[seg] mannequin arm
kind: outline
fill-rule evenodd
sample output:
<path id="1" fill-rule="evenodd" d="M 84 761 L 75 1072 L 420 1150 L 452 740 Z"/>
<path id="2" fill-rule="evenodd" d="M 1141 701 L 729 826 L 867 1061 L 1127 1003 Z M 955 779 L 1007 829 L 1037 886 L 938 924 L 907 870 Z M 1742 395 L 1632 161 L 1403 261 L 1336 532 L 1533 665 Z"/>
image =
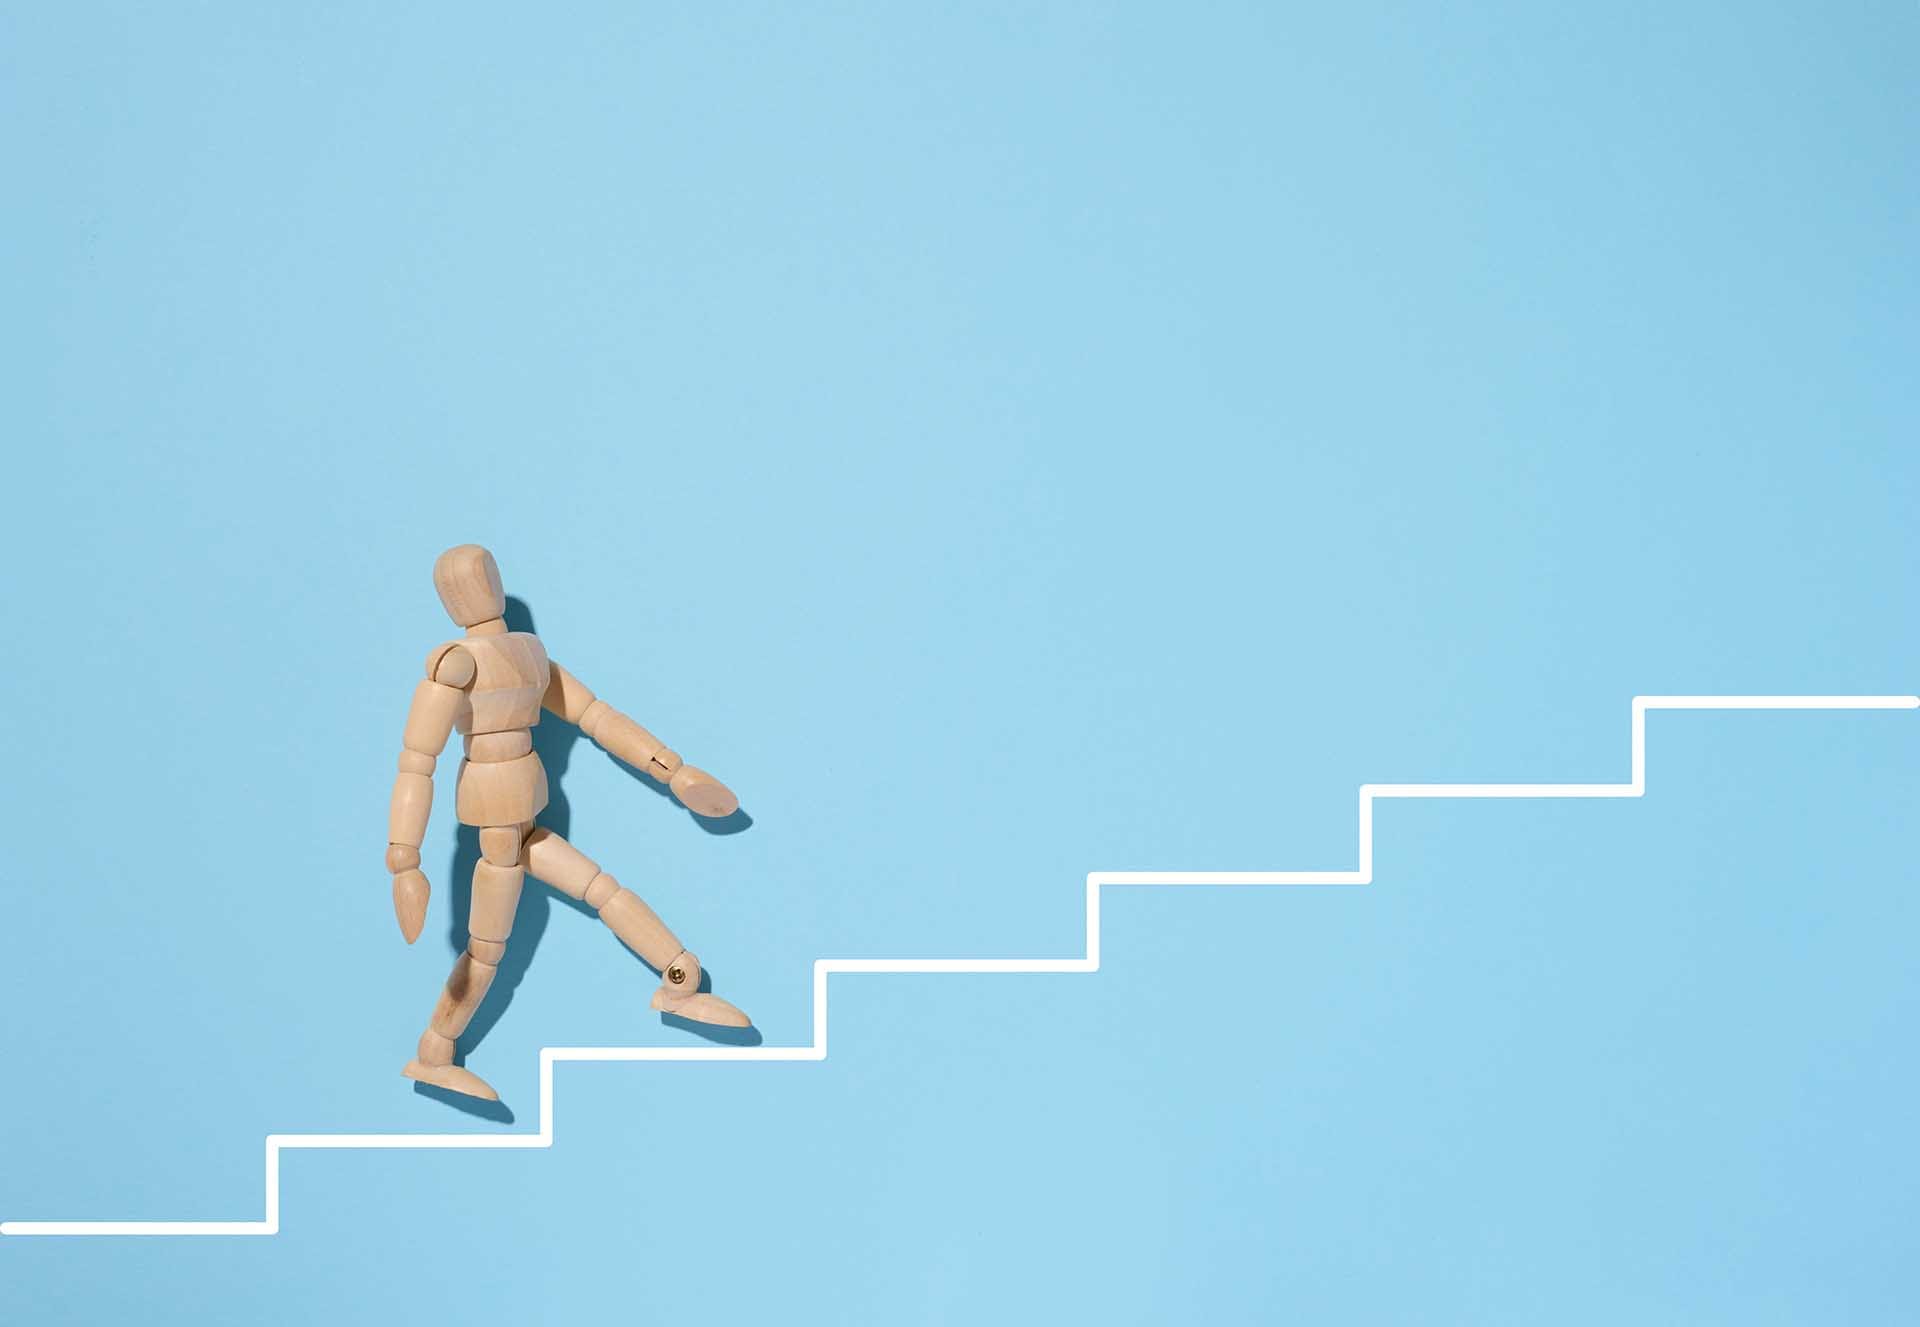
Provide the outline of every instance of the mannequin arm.
<path id="1" fill-rule="evenodd" d="M 669 786 L 679 800 L 698 815 L 711 818 L 728 816 L 738 807 L 738 799 L 726 786 L 705 772 L 683 762 L 679 756 L 645 728 L 595 696 L 592 690 L 558 663 L 550 660 L 551 680 L 542 702 L 546 709 L 579 726 L 584 733 L 613 756 Z"/>
<path id="2" fill-rule="evenodd" d="M 474 665 L 470 653 L 456 646 L 436 651 L 428 660 L 428 677 L 417 685 L 403 734 L 403 746 L 390 802 L 387 868 L 392 874 L 395 911 L 404 938 L 411 945 L 421 932 L 430 895 L 430 884 L 419 868 L 419 851 L 432 807 L 434 766 L 452 731 L 463 695 L 460 688 L 472 680 Z"/>

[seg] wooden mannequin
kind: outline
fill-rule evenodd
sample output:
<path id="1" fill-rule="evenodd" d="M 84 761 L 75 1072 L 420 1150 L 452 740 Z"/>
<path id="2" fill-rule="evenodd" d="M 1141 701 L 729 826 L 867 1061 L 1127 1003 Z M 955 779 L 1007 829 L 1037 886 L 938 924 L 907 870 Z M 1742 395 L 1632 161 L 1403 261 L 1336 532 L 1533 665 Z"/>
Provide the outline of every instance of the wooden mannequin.
<path id="1" fill-rule="evenodd" d="M 492 1101 L 498 1094 L 479 1076 L 452 1063 L 455 1046 L 492 983 L 506 946 L 526 873 L 591 906 L 620 940 L 663 975 L 651 1008 L 696 1021 L 733 1027 L 749 1027 L 748 1016 L 727 1001 L 698 990 L 702 967 L 647 904 L 553 831 L 534 822 L 548 801 L 548 785 L 530 735 L 543 707 L 578 727 L 610 753 L 667 785 L 683 804 L 701 817 L 729 816 L 739 802 L 721 782 L 691 765 L 549 658 L 536 635 L 506 629 L 501 577 L 491 553 L 476 545 L 461 545 L 440 555 L 433 573 L 445 609 L 467 636 L 433 649 L 409 710 L 392 798 L 386 864 L 393 877 L 394 906 L 402 933 L 410 945 L 422 930 L 431 887 L 418 864 L 432 799 L 434 763 L 455 729 L 464 735 L 465 754 L 457 779 L 456 810 L 460 823 L 478 828 L 482 856 L 474 868 L 468 948 L 456 961 L 405 1077 Z"/>

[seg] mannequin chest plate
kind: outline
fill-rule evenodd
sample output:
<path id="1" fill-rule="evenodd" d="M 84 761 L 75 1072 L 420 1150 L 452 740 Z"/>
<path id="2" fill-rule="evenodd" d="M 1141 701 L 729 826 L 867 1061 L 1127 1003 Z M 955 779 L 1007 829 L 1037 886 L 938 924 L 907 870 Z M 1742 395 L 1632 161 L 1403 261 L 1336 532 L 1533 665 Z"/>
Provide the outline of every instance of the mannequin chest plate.
<path id="1" fill-rule="evenodd" d="M 466 638 L 459 642 L 475 660 L 475 677 L 455 718 L 455 728 L 462 734 L 501 732 L 531 728 L 539 719 L 542 699 L 550 678 L 548 659 L 538 638 L 530 633 L 516 632 Z"/>

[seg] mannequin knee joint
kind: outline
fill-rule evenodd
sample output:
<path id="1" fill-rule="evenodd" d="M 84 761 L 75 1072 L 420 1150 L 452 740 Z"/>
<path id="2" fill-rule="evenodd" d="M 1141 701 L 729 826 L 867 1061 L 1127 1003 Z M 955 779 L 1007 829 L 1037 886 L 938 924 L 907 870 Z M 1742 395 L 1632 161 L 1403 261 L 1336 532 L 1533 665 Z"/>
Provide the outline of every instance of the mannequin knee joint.
<path id="1" fill-rule="evenodd" d="M 478 835 L 482 855 L 487 862 L 496 866 L 509 867 L 522 864 L 522 838 L 518 828 L 483 828 Z"/>

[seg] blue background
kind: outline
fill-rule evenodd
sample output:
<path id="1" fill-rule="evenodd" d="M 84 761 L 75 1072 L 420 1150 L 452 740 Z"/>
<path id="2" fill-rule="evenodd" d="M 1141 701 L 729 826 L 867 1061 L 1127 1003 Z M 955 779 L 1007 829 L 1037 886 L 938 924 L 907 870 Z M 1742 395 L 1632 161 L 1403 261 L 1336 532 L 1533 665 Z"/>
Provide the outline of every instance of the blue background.
<path id="1" fill-rule="evenodd" d="M 417 947 L 397 938 L 382 859 L 386 799 L 408 693 L 446 624 L 428 575 L 443 546 L 487 542 L 557 659 L 742 793 L 752 828 L 715 837 L 583 741 L 563 762 L 572 838 L 659 907 L 774 1044 L 806 1041 L 814 957 L 1077 955 L 1086 870 L 1349 868 L 1363 780 L 1624 780 L 1634 692 L 1908 692 L 1916 671 L 1916 10 L 1910 5 L 1564 6 L 964 6 L 332 7 L 8 5 L 0 30 L 6 194 L 0 276 L 9 839 L 0 940 L 0 1217 L 258 1218 L 266 1132 L 496 1129 L 398 1078 L 458 942 L 448 782 L 425 849 L 437 898 Z M 1373 887 L 1112 891 L 1097 976 L 841 977 L 824 1065 L 562 1065 L 552 1152 L 289 1154 L 277 1240 L 0 1240 L 0 1319 L 18 1323 L 340 1321 L 1894 1322 L 1920 1313 L 1920 1140 L 1913 1130 L 1918 719 L 1872 714 L 1655 714 L 1644 802 L 1383 804 Z M 531 889 L 472 1063 L 534 1128 L 538 1046 L 694 1043 L 645 1009 L 654 979 L 588 915 Z"/>

